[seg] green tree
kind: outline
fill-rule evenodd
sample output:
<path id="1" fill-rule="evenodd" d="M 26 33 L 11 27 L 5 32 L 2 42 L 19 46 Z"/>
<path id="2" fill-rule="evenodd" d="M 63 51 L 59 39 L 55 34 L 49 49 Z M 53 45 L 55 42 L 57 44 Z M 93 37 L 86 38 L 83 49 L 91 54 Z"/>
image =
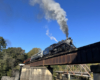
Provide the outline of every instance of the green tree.
<path id="1" fill-rule="evenodd" d="M 12 70 L 10 68 L 8 72 L 7 70 L 7 76 L 10 76 L 11 77 L 12 72 L 11 74 Z"/>
<path id="2" fill-rule="evenodd" d="M 15 62 L 14 65 L 16 66 L 20 63 L 21 63 L 26 59 L 25 54 L 26 56 L 25 52 L 26 51 L 21 49 L 21 48 L 16 48 L 10 47 L 12 48 L 9 48 L 2 51 L 8 55 L 10 55 L 9 61 L 10 60 L 13 58 Z"/>
<path id="3" fill-rule="evenodd" d="M 0 37 L 0 51 L 2 51 L 2 49 L 6 48 L 6 44 L 7 46 L 6 42 L 3 37 Z"/>
<path id="4" fill-rule="evenodd" d="M 10 76 L 13 74 L 11 73 L 14 69 L 18 69 L 19 68 L 19 64 L 22 63 L 23 63 L 23 62 L 26 58 L 26 54 L 24 52 L 26 51 L 20 48 L 12 48 L 14 47 L 2 50 L 2 52 L 0 52 L 0 78 L 3 76 L 7 76 L 5 75 Z"/>
<path id="5" fill-rule="evenodd" d="M 42 50 L 39 48 L 34 48 L 27 53 L 28 58 L 37 53 Z"/>

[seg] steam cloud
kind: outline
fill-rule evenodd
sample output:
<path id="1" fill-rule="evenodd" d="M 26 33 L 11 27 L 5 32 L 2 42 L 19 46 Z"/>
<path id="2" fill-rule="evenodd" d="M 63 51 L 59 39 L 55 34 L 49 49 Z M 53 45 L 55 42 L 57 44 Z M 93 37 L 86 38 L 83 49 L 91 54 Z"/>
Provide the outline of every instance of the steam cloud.
<path id="1" fill-rule="evenodd" d="M 47 29 L 46 34 L 49 38 L 50 37 L 51 40 L 56 40 L 54 41 L 58 42 L 56 38 L 52 36 L 49 32 L 49 29 Z"/>
<path id="2" fill-rule="evenodd" d="M 52 20 L 57 20 L 57 21 L 60 26 L 60 28 L 63 32 L 64 33 L 66 34 L 66 37 L 68 37 L 68 29 L 67 22 L 65 22 L 69 19 L 66 18 L 66 12 L 61 8 L 59 3 L 58 3 L 53 0 L 30 0 L 30 5 L 34 6 L 35 4 L 39 4 L 42 9 L 43 9 L 45 13 L 45 17 L 47 20 L 54 19 Z"/>

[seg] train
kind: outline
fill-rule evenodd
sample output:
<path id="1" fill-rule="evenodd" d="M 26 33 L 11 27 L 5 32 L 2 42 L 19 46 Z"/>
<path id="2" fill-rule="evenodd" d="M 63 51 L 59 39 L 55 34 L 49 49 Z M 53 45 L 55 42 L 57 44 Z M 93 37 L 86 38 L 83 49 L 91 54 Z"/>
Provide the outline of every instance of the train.
<path id="1" fill-rule="evenodd" d="M 44 51 L 40 51 L 32 56 L 23 62 L 26 64 L 31 63 L 29 62 L 34 62 L 34 61 L 39 59 L 44 58 L 51 55 L 59 54 L 60 52 L 67 51 L 75 50 L 76 48 L 73 43 L 73 41 L 70 37 L 65 40 L 60 41 L 57 43 L 53 44 L 46 48 L 45 49 Z"/>

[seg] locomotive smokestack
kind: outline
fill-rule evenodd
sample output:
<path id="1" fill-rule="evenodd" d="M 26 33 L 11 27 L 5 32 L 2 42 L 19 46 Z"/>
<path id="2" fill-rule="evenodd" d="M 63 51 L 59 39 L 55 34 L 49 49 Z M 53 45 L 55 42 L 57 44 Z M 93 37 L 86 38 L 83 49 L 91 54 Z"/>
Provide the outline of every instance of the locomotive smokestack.
<path id="1" fill-rule="evenodd" d="M 52 19 L 57 21 L 57 22 L 60 26 L 60 28 L 63 32 L 64 33 L 66 34 L 66 37 L 68 37 L 68 30 L 67 21 L 68 19 L 66 17 L 66 12 L 61 8 L 59 3 L 58 3 L 53 0 L 30 0 L 30 3 L 33 7 L 35 4 L 39 4 L 42 9 L 44 10 L 45 14 L 45 18 L 48 20 Z"/>

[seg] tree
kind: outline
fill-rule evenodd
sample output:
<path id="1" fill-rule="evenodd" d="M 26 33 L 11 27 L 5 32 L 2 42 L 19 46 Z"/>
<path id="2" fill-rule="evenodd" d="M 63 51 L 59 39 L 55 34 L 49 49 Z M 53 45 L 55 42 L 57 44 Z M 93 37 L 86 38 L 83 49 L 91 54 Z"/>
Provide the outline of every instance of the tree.
<path id="1" fill-rule="evenodd" d="M 2 51 L 2 49 L 6 48 L 6 44 L 7 46 L 6 42 L 3 37 L 0 37 L 0 51 Z"/>
<path id="2" fill-rule="evenodd" d="M 5 49 L 0 52 L 0 77 L 1 79 L 2 75 L 6 76 L 6 75 L 8 76 L 12 76 L 12 73 L 11 72 L 18 67 L 15 66 L 19 66 L 20 63 L 24 63 L 23 62 L 26 58 L 26 54 L 24 52 L 26 51 L 20 48 L 12 48 L 14 47 L 6 49 Z"/>
<path id="3" fill-rule="evenodd" d="M 6 48 L 7 45 L 6 40 L 5 41 L 3 37 L 0 37 L 0 80 L 1 80 L 1 77 L 4 76 L 12 76 L 12 71 L 15 69 L 19 69 L 19 64 L 22 63 L 23 63 L 23 62 L 27 57 L 26 52 L 25 54 L 25 50 L 24 50 L 19 47 L 17 48 L 11 47 L 7 49 Z"/>
<path id="4" fill-rule="evenodd" d="M 18 65 L 18 63 L 21 63 L 26 59 L 25 54 L 26 56 L 25 51 L 26 50 L 22 50 L 19 46 L 19 48 L 15 48 L 11 47 L 12 48 L 9 48 L 2 51 L 4 52 L 8 55 L 10 55 L 10 57 L 15 59 L 15 65 Z"/>
<path id="5" fill-rule="evenodd" d="M 42 50 L 39 48 L 34 48 L 27 53 L 28 58 L 37 53 Z"/>

